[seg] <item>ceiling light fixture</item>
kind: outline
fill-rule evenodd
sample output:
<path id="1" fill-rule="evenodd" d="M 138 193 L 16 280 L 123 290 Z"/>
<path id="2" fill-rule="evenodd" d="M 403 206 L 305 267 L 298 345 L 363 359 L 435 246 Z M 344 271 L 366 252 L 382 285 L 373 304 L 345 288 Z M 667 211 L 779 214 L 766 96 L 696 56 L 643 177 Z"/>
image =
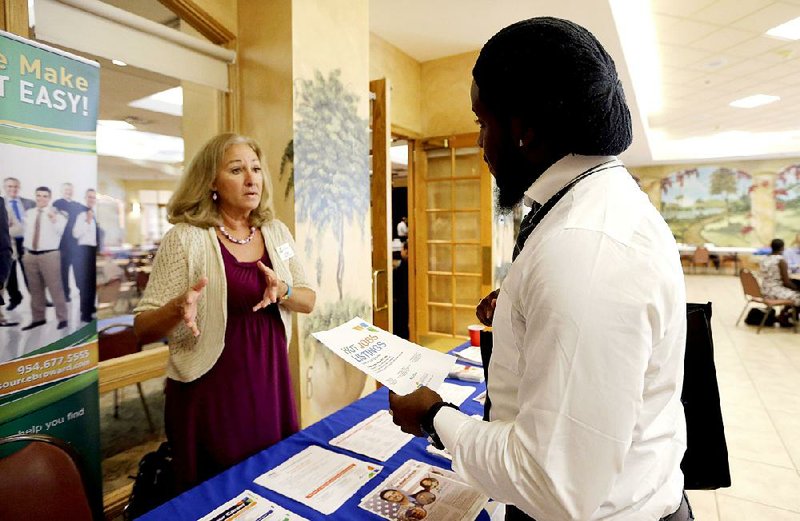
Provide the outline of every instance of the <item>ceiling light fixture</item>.
<path id="1" fill-rule="evenodd" d="M 779 39 L 786 40 L 800 40 L 800 16 L 770 29 L 766 33 L 766 35 Z"/>
<path id="2" fill-rule="evenodd" d="M 129 103 L 129 106 L 176 116 L 182 116 L 182 106 L 183 100 L 182 87 L 175 87 L 151 95 Z"/>
<path id="3" fill-rule="evenodd" d="M 780 100 L 780 97 L 772 95 L 758 94 L 739 99 L 729 103 L 730 106 L 738 108 L 753 108 L 772 103 Z"/>
<path id="4" fill-rule="evenodd" d="M 653 15 L 649 0 L 611 0 L 610 5 L 620 38 L 623 53 L 628 66 L 636 98 L 646 115 L 658 114 L 663 108 L 663 101 L 660 59 Z M 621 70 L 625 68 L 618 65 Z"/>

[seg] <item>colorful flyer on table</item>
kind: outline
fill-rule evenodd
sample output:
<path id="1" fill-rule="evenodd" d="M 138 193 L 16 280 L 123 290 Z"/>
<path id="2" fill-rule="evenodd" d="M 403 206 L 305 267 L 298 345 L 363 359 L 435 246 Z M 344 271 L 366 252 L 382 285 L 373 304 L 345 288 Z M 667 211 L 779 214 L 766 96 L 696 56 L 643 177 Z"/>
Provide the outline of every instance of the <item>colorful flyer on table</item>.
<path id="1" fill-rule="evenodd" d="M 379 461 L 386 461 L 412 439 L 413 435 L 404 433 L 398 426 L 393 423 L 392 417 L 386 409 L 382 409 L 338 436 L 330 440 L 330 445 L 346 449 L 356 453 L 361 454 Z"/>
<path id="2" fill-rule="evenodd" d="M 489 499 L 459 479 L 455 473 L 419 461 L 409 460 L 389 476 L 381 484 L 361 500 L 359 507 L 392 521 L 420 520 L 433 521 L 470 521 L 475 519 Z"/>
<path id="3" fill-rule="evenodd" d="M 219 507 L 198 521 L 226 521 L 230 520 L 245 521 L 308 521 L 308 520 L 281 507 L 256 494 L 249 490 L 246 490 L 237 496 Z"/>
<path id="4" fill-rule="evenodd" d="M 309 446 L 277 467 L 256 478 L 255 483 L 299 502 L 326 515 L 332 514 L 374 476 L 381 471 L 383 467 L 330 451 L 317 446 Z"/>
<path id="5" fill-rule="evenodd" d="M 357 317 L 331 330 L 312 333 L 315 338 L 344 360 L 378 381 L 399 395 L 406 395 L 422 386 L 437 390 L 446 377 L 455 360 L 454 356 L 428 349 L 391 334 Z"/>

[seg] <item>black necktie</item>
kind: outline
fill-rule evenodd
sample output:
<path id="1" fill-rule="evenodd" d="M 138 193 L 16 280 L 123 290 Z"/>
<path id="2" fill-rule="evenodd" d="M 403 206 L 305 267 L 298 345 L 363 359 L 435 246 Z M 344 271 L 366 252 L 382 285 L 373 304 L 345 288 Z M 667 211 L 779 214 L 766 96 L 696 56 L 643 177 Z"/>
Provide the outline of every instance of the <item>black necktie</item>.
<path id="1" fill-rule="evenodd" d="M 514 261 L 522 250 L 528 237 L 534 228 L 533 223 L 533 219 L 535 215 L 542 207 L 542 205 L 533 200 L 530 212 L 524 217 L 521 223 L 519 232 L 517 237 L 512 256 L 512 262 Z"/>

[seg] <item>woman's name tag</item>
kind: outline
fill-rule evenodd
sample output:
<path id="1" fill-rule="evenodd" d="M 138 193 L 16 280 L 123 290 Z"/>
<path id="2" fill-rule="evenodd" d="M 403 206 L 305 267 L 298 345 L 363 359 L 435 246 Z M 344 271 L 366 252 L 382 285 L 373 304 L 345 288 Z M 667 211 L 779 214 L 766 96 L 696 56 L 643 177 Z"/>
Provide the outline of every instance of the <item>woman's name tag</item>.
<path id="1" fill-rule="evenodd" d="M 279 256 L 281 260 L 285 261 L 295 256 L 293 249 L 289 243 L 285 243 L 280 245 L 277 249 Z"/>

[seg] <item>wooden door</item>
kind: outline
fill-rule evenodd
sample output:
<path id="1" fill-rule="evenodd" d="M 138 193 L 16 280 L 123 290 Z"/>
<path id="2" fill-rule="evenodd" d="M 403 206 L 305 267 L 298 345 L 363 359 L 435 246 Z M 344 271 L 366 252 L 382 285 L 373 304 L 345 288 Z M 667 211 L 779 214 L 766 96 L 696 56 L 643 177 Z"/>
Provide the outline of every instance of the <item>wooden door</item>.
<path id="1" fill-rule="evenodd" d="M 477 133 L 422 141 L 417 153 L 414 191 L 416 254 L 415 324 L 418 342 L 424 342 L 426 337 L 468 337 L 467 326 L 476 322 L 475 308 L 480 299 L 492 289 L 492 205 L 491 178 L 476 142 Z"/>
<path id="2" fill-rule="evenodd" d="M 371 210 L 372 232 L 372 290 L 373 324 L 387 331 L 392 331 L 392 266 L 391 243 L 392 238 L 391 207 L 391 162 L 389 152 L 391 140 L 389 117 L 388 79 L 370 81 L 371 103 Z"/>

